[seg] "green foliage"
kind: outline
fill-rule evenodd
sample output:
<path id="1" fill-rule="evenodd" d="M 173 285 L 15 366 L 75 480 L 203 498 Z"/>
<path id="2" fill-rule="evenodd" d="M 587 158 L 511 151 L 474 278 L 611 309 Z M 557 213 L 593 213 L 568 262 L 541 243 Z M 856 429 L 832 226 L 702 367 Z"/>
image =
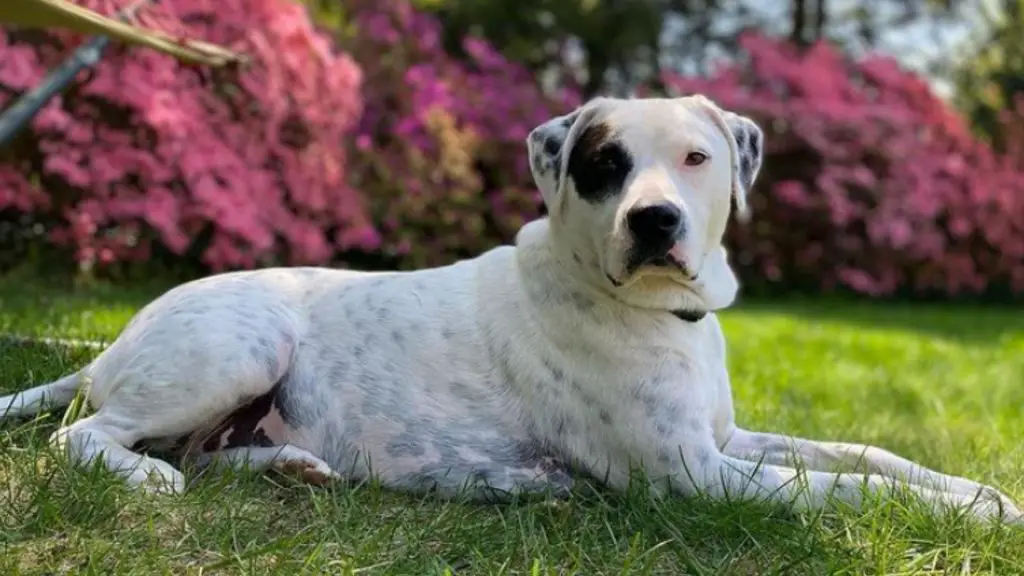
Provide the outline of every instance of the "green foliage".
<path id="1" fill-rule="evenodd" d="M 657 70 L 658 41 L 664 17 L 676 3 L 669 0 L 433 0 L 419 3 L 436 11 L 444 23 L 450 45 L 469 32 L 478 33 L 499 47 L 510 59 L 521 62 L 536 71 L 561 63 L 563 47 L 571 39 L 577 40 L 586 56 L 584 79 L 585 93 L 592 94 L 605 86 L 606 74 L 612 71 L 629 74 L 634 65 Z"/>
<path id="2" fill-rule="evenodd" d="M 1017 111 L 1018 100 L 1024 96 L 1024 0 L 1002 0 L 999 13 L 988 17 L 990 30 L 987 38 L 972 57 L 965 59 L 956 76 L 956 98 L 958 106 L 968 115 L 978 132 L 990 139 L 997 149 L 1004 150 L 1013 143 L 1010 138 L 1018 138 L 1021 132 L 1013 130 L 1018 127 L 1005 116 L 1011 111 Z"/>
<path id="3" fill-rule="evenodd" d="M 786 37 L 803 46 L 825 38 L 849 48 L 875 47 L 885 35 L 898 35 L 908 28 L 921 25 L 939 27 L 962 22 L 973 10 L 971 3 L 948 0 L 876 0 L 870 3 L 839 3 L 826 0 L 785 0 L 783 10 L 765 8 L 772 3 L 756 0 L 416 0 L 417 6 L 437 13 L 445 24 L 448 48 L 457 50 L 459 40 L 469 31 L 485 37 L 510 59 L 527 64 L 533 71 L 576 79 L 581 83 L 585 97 L 607 92 L 624 93 L 639 85 L 657 86 L 662 72 L 708 72 L 718 58 L 736 55 L 738 36 L 744 31 L 755 30 Z M 566 47 L 571 45 L 582 62 L 568 62 Z"/>

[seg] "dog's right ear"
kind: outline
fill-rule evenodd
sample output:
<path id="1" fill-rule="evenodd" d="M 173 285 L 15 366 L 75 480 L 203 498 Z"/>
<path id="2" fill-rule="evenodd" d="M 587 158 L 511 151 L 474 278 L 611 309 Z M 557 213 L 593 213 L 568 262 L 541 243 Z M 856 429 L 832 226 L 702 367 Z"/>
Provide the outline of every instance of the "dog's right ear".
<path id="1" fill-rule="evenodd" d="M 530 169 L 536 184 L 541 193 L 549 214 L 553 214 L 560 201 L 566 185 L 568 157 L 578 137 L 596 115 L 601 98 L 595 98 L 568 114 L 555 117 L 534 128 L 527 137 L 527 150 Z"/>
<path id="2" fill-rule="evenodd" d="M 723 109 L 704 95 L 697 94 L 682 98 L 699 103 L 711 113 L 711 117 L 725 135 L 729 145 L 733 168 L 733 203 L 738 221 L 746 221 L 750 218 L 747 198 L 763 163 L 764 145 L 763 131 L 752 119 Z"/>

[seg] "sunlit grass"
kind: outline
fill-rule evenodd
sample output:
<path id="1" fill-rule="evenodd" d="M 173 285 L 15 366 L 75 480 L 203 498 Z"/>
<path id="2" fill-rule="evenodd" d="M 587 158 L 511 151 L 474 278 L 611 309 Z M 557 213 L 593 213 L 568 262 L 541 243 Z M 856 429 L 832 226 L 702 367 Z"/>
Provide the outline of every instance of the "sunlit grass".
<path id="1" fill-rule="evenodd" d="M 159 574 L 270 573 L 469 574 L 1024 574 L 1024 529 L 975 525 L 952 517 L 933 518 L 913 508 L 883 505 L 858 515 L 797 516 L 757 505 L 720 504 L 698 499 L 653 501 L 640 492 L 618 496 L 584 486 L 570 501 L 494 507 L 442 502 L 399 495 L 370 486 L 313 488 L 276 476 L 240 475 L 202 478 L 187 495 L 169 498 L 133 494 L 102 470 L 71 470 L 50 454 L 45 441 L 62 414 L 0 426 L 0 574 Z M 840 303 L 822 300 L 790 303 L 751 303 L 723 314 L 738 417 L 745 427 L 875 444 L 941 470 L 995 485 L 1024 502 L 1024 312 L 1009 309 Z M 0 281 L 0 332 L 110 340 L 156 289 L 128 291 L 100 287 L 86 291 Z M 51 379 L 87 362 L 96 351 L 0 342 L 0 390 L 8 391 Z"/>

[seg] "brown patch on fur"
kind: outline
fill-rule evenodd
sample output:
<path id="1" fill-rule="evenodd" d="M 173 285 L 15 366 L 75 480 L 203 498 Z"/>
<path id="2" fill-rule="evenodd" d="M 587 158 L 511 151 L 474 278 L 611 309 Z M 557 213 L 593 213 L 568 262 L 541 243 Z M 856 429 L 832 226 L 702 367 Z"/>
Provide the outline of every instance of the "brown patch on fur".
<path id="1" fill-rule="evenodd" d="M 580 161 L 593 161 L 597 155 L 602 146 L 612 138 L 613 134 L 612 128 L 605 122 L 589 125 L 578 138 L 573 150 L 573 154 L 576 154 Z"/>
<path id="2" fill-rule="evenodd" d="M 166 450 L 182 457 L 191 457 L 200 454 L 241 447 L 266 447 L 284 445 L 287 441 L 287 426 L 277 405 L 277 397 L 279 386 L 275 386 L 267 393 L 258 397 L 234 410 L 227 415 L 182 437 L 156 442 L 149 440 L 139 443 L 147 448 Z"/>
<path id="3" fill-rule="evenodd" d="M 207 453 L 237 447 L 267 447 L 280 445 L 286 442 L 286 426 L 280 411 L 275 402 L 279 386 L 275 386 L 268 393 L 258 397 L 230 414 L 211 430 L 202 436 L 201 451 Z"/>
<path id="4" fill-rule="evenodd" d="M 181 457 L 189 457 L 204 453 L 209 453 L 231 448 L 246 447 L 263 447 L 280 446 L 287 442 L 287 425 L 277 404 L 279 385 L 273 387 L 269 392 L 252 400 L 219 419 L 188 434 L 177 437 L 156 439 L 146 439 L 137 443 L 132 447 L 132 451 L 143 452 L 151 451 L 166 452 Z"/>

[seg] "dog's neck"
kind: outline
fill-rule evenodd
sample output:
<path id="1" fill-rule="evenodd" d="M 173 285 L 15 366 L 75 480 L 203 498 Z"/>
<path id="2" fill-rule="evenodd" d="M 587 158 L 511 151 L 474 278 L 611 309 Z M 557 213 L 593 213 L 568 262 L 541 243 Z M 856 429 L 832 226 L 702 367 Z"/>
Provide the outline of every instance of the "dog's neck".
<path id="1" fill-rule="evenodd" d="M 724 250 L 715 251 L 706 266 L 706 276 L 685 289 L 646 291 L 637 285 L 617 292 L 609 283 L 593 259 L 565 247 L 553 238 L 547 217 L 527 223 L 516 236 L 516 248 L 520 269 L 530 273 L 547 275 L 554 285 L 564 287 L 567 292 L 606 306 L 621 306 L 625 310 L 661 310 L 687 322 L 698 322 L 710 313 L 728 306 L 734 300 L 738 285 L 724 258 Z"/>

